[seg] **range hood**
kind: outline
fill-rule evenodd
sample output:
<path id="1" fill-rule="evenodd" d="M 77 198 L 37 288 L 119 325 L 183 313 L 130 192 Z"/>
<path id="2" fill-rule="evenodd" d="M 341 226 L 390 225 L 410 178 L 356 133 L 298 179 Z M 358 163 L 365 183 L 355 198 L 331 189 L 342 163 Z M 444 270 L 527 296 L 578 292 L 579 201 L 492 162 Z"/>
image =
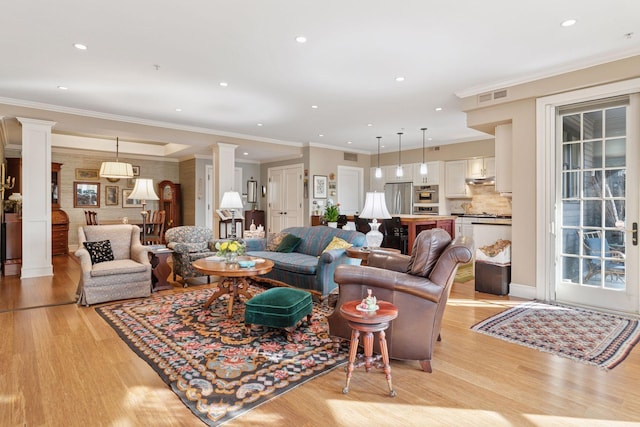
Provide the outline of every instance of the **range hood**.
<path id="1" fill-rule="evenodd" d="M 466 178 L 465 180 L 466 184 L 471 185 L 494 185 L 495 183 L 495 178 L 496 177 L 492 176 L 491 177 L 473 178 Z"/>

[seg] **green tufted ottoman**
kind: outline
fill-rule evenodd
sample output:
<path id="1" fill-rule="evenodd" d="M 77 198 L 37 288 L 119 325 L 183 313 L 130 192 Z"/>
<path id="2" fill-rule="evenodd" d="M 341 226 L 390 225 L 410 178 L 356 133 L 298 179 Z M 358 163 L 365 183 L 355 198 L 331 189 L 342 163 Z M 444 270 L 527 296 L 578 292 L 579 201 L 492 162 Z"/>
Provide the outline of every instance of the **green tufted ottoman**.
<path id="1" fill-rule="evenodd" d="M 284 287 L 278 287 L 269 289 L 264 292 L 257 295 L 248 300 L 245 305 L 245 325 L 246 333 L 249 334 L 251 325 L 254 324 L 279 328 L 288 328 L 295 327 L 302 318 L 307 316 L 307 322 L 310 322 L 313 306 L 311 294 L 305 291 L 299 289 Z"/>

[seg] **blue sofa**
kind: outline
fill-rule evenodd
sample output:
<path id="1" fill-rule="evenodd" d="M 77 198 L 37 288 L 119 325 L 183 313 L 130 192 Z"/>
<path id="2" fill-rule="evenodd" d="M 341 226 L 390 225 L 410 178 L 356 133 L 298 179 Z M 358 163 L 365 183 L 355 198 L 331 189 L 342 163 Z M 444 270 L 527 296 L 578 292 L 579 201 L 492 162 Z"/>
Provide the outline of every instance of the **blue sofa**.
<path id="1" fill-rule="evenodd" d="M 323 253 L 322 252 L 332 240 L 336 236 L 350 243 L 355 247 L 361 247 L 365 245 L 365 235 L 361 232 L 345 230 L 323 226 L 315 226 L 313 227 L 292 227 L 281 230 L 283 232 L 292 234 L 302 239 L 293 253 L 282 253 L 265 250 L 267 239 L 246 239 L 247 245 L 247 255 L 268 259 L 274 262 L 274 267 L 271 272 L 262 277 L 282 282 L 303 289 L 310 290 L 324 298 L 337 286 L 333 278 L 336 265 L 347 264 L 359 265 L 361 260 L 347 257 L 345 249 L 336 249 Z"/>

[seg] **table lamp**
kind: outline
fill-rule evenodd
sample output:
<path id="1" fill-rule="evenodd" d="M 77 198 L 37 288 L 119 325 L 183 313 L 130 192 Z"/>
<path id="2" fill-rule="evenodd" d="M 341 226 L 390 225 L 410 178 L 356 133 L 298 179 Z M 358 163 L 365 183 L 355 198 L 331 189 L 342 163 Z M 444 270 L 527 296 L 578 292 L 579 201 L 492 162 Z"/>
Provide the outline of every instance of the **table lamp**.
<path id="1" fill-rule="evenodd" d="M 134 188 L 131 193 L 128 197 L 128 199 L 136 199 L 141 200 L 141 202 L 143 209 L 141 213 L 143 221 L 142 236 L 142 244 L 145 244 L 146 236 L 146 218 L 147 212 L 145 208 L 147 200 L 159 200 L 159 198 L 155 192 L 153 186 L 153 179 L 140 179 L 136 179 Z"/>
<path id="2" fill-rule="evenodd" d="M 232 239 L 236 239 L 235 213 L 237 209 L 243 209 L 244 207 L 241 197 L 239 193 L 235 191 L 228 191 L 223 194 L 222 199 L 220 203 L 220 209 L 226 209 L 231 210 L 232 220 L 232 231 L 230 235 Z"/>
<path id="3" fill-rule="evenodd" d="M 378 218 L 383 219 L 387 219 L 392 218 L 386 206 L 385 197 L 384 193 L 378 192 L 368 192 L 366 195 L 365 205 L 360 215 L 361 218 L 372 219 L 372 222 L 369 223 L 371 230 L 366 235 L 367 246 L 372 249 L 376 249 L 380 247 L 383 239 L 383 234 L 378 230 L 380 223 L 376 222 Z"/>

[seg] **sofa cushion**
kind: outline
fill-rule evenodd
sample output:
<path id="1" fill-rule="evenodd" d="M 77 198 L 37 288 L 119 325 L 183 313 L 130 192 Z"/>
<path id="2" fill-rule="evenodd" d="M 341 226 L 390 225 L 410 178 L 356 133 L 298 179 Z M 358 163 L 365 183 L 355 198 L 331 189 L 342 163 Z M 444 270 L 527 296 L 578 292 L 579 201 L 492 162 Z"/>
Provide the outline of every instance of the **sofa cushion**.
<path id="1" fill-rule="evenodd" d="M 276 251 L 283 240 L 289 233 L 281 232 L 277 233 L 270 233 L 267 239 L 266 248 L 267 251 Z"/>
<path id="2" fill-rule="evenodd" d="M 282 240 L 276 251 L 284 253 L 289 253 L 293 252 L 300 243 L 302 239 L 298 237 L 291 234 L 287 234 Z"/>
<path id="3" fill-rule="evenodd" d="M 349 248 L 354 245 L 336 236 L 334 236 L 330 243 L 326 246 L 324 250 L 322 251 L 323 253 L 334 249 L 345 249 Z"/>
<path id="4" fill-rule="evenodd" d="M 324 226 L 315 226 L 313 227 L 290 227 L 283 230 L 283 231 L 294 235 L 301 238 L 302 241 L 295 251 L 301 253 L 316 257 L 321 255 L 323 251 L 332 240 L 336 236 L 356 246 L 362 246 L 365 242 L 365 237 L 361 232 L 338 229 Z"/>
<path id="5" fill-rule="evenodd" d="M 142 264 L 129 259 L 125 260 L 112 260 L 93 265 L 90 275 L 94 277 L 126 274 L 133 273 L 143 272 L 148 268 Z"/>
<path id="6" fill-rule="evenodd" d="M 285 253 L 266 251 L 254 251 L 246 253 L 248 255 L 268 259 L 274 262 L 274 269 L 277 269 L 293 273 L 308 275 L 316 275 L 318 264 L 318 258 L 314 256 L 311 256 L 295 252 L 289 253 Z"/>
<path id="7" fill-rule="evenodd" d="M 103 241 L 83 242 L 83 244 L 89 253 L 91 260 L 92 264 L 96 264 L 114 260 L 114 257 L 110 241 L 108 240 L 101 240 Z"/>

